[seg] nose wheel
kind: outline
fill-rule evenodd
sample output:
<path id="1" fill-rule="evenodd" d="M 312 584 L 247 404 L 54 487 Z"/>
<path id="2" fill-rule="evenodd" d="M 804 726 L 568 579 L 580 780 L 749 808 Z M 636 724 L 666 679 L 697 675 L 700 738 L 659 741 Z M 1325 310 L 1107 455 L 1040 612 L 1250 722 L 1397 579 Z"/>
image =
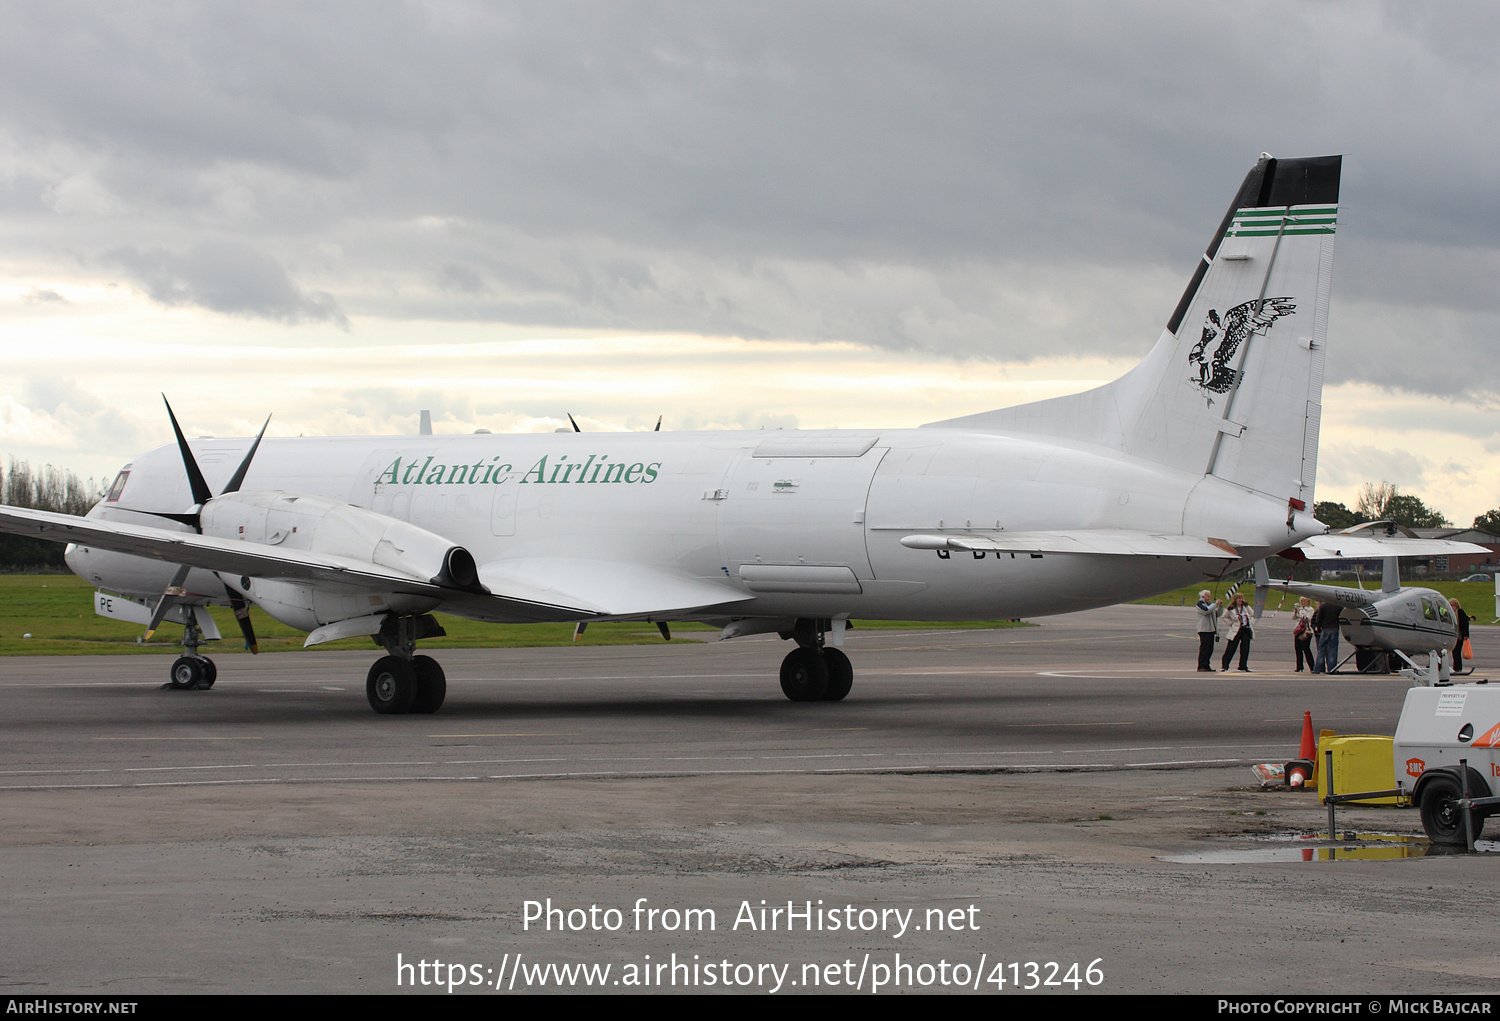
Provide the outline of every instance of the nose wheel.
<path id="1" fill-rule="evenodd" d="M 205 657 L 190 654 L 180 657 L 174 661 L 169 673 L 169 681 L 164 687 L 173 690 L 204 690 L 211 688 L 216 680 L 217 670 L 213 661 Z"/>
<path id="2" fill-rule="evenodd" d="M 193 608 L 189 607 L 182 642 L 186 654 L 176 659 L 170 668 L 168 681 L 162 688 L 173 690 L 205 690 L 211 688 L 216 681 L 217 669 L 213 661 L 198 654 L 197 650 L 204 639 L 203 633 L 198 625 Z"/>

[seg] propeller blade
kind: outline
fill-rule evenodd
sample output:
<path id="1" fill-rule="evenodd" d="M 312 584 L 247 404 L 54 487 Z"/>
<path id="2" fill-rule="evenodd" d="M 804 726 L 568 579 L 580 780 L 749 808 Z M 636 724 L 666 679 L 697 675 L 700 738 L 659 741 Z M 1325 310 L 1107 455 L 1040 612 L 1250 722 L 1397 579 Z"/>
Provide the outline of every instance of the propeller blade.
<path id="1" fill-rule="evenodd" d="M 574 419 L 570 412 L 566 414 L 572 426 L 575 433 L 579 433 L 582 431 Z"/>
<path id="2" fill-rule="evenodd" d="M 252 621 L 250 617 L 248 602 L 238 593 L 225 584 L 225 590 L 232 608 L 236 620 L 245 639 L 247 649 L 253 654 L 258 654 L 258 644 Z"/>
<path id="3" fill-rule="evenodd" d="M 658 629 L 665 641 L 671 641 L 671 633 L 667 622 L 663 621 L 659 621 L 657 624 Z"/>
<path id="4" fill-rule="evenodd" d="M 658 433 L 661 429 L 662 420 L 663 416 L 659 415 L 658 422 L 657 422 L 653 431 Z"/>
<path id="5" fill-rule="evenodd" d="M 239 491 L 241 485 L 271 419 L 269 415 L 236 471 L 229 482 L 222 491 L 220 495 Z"/>
<path id="6" fill-rule="evenodd" d="M 573 642 L 577 642 L 586 630 L 587 626 L 587 621 L 580 621 L 575 624 L 575 629 L 573 635 Z"/>
<path id="7" fill-rule="evenodd" d="M 212 498 L 212 494 L 191 452 L 186 439 L 164 393 L 163 398 L 177 439 L 190 485 L 194 503 L 200 506 L 204 505 Z"/>
<path id="8" fill-rule="evenodd" d="M 177 600 L 185 594 L 183 586 L 190 569 L 187 565 L 180 566 L 155 607 L 149 624 L 144 637 L 146 641 L 150 639 Z"/>

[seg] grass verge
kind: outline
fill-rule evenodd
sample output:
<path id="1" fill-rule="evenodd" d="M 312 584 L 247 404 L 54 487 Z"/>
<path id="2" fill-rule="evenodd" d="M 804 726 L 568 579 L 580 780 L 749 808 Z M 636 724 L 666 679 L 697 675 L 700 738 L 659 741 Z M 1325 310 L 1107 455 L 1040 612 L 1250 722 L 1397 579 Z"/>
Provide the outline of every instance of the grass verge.
<path id="1" fill-rule="evenodd" d="M 73 575 L 55 574 L 0 575 L 0 655 L 163 654 L 180 652 L 181 626 L 165 624 L 149 642 L 140 642 L 143 627 L 98 616 L 93 611 L 93 586 Z M 573 624 L 486 624 L 438 613 L 448 637 L 424 640 L 423 649 L 573 646 Z M 652 644 L 663 642 L 654 625 L 641 622 L 592 622 L 577 644 L 581 646 Z M 262 653 L 301 649 L 305 634 L 275 621 L 254 607 L 251 614 Z M 940 629 L 1018 627 L 1011 621 L 952 622 L 854 621 L 855 630 L 901 628 Z M 204 651 L 214 655 L 245 652 L 237 624 L 227 608 L 210 608 L 224 640 L 205 644 Z M 313 651 L 336 649 L 372 650 L 376 646 L 366 637 L 318 645 Z M 714 629 L 698 623 L 673 623 L 673 635 L 688 632 L 713 633 Z"/>
<path id="2" fill-rule="evenodd" d="M 1491 623 L 1494 619 L 1495 586 L 1490 582 L 1472 583 L 1443 581 L 1429 582 L 1418 579 L 1403 579 L 1403 585 L 1429 588 L 1439 592 L 1446 598 L 1459 600 L 1462 606 L 1476 623 Z M 1202 585 L 1189 586 L 1156 596 L 1133 601 L 1141 605 L 1191 606 L 1196 603 L 1199 591 L 1207 587 L 1221 600 L 1232 584 L 1231 579 Z M 1272 592 L 1268 594 L 1267 609 L 1290 611 L 1296 605 L 1298 596 L 1290 593 Z M 1253 583 L 1242 583 L 1239 591 L 1249 601 L 1253 601 Z M 1324 583 L 1344 587 L 1353 588 L 1358 587 L 1353 581 L 1333 581 Z M 1363 588 L 1379 592 L 1380 584 L 1378 576 L 1372 585 L 1367 579 Z"/>

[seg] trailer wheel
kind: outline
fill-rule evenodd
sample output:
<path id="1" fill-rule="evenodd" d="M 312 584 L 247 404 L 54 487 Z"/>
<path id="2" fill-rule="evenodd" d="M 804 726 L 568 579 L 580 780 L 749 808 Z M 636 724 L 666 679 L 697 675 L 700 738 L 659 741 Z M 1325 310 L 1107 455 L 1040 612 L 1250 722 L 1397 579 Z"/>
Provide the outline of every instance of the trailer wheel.
<path id="1" fill-rule="evenodd" d="M 1424 830 L 1434 843 L 1446 845 L 1465 845 L 1466 839 L 1463 814 L 1459 804 L 1462 794 L 1459 777 L 1446 771 L 1433 776 L 1424 787 L 1419 809 Z M 1484 816 L 1478 810 L 1470 809 L 1473 836 L 1477 839 L 1483 826 Z M 1476 791 L 1471 784 L 1470 797 L 1485 796 L 1480 792 Z"/>

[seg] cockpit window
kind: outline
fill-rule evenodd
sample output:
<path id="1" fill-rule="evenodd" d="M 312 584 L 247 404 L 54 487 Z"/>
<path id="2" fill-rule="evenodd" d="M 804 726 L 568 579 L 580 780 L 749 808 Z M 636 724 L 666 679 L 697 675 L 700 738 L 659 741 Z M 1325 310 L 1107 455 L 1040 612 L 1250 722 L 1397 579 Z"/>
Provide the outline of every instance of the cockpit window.
<path id="1" fill-rule="evenodd" d="M 1437 608 L 1440 620 L 1445 623 L 1450 624 L 1454 624 L 1452 613 L 1448 604 L 1441 600 L 1437 600 Z"/>
<path id="2" fill-rule="evenodd" d="M 130 473 L 129 470 L 122 470 L 118 474 L 111 487 L 106 497 L 106 502 L 114 502 L 119 500 L 125 486 Z"/>
<path id="3" fill-rule="evenodd" d="M 1423 613 L 1424 619 L 1431 621 L 1437 619 L 1433 601 L 1428 597 L 1422 597 Z"/>

